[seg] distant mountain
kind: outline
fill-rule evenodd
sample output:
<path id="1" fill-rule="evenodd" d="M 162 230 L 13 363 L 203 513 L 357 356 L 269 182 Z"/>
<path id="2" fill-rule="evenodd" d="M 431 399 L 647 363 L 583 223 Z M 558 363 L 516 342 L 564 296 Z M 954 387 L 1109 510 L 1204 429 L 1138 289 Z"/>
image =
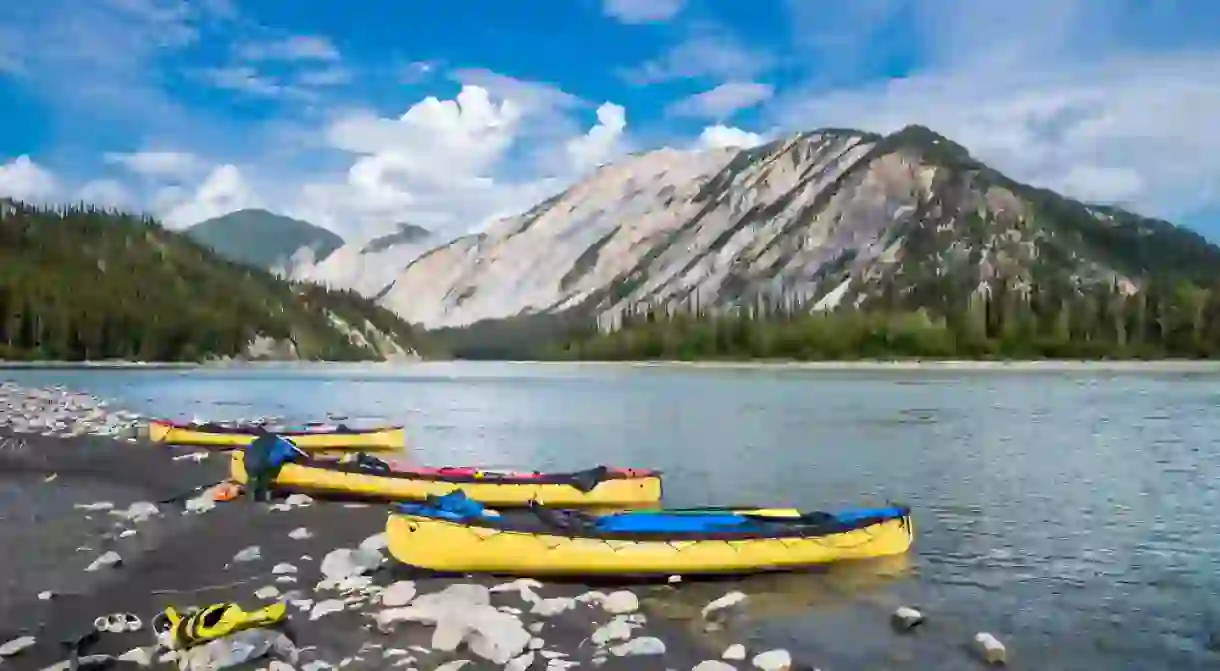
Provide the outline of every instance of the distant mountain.
<path id="1" fill-rule="evenodd" d="M 0 199 L 0 359 L 123 359 L 148 361 L 238 359 L 386 360 L 414 357 L 420 348 L 416 331 L 392 313 L 352 291 L 332 291 L 313 284 L 286 282 L 263 270 L 224 259 L 187 236 L 164 229 L 153 220 L 88 208 L 42 209 Z"/>
<path id="2" fill-rule="evenodd" d="M 201 222 L 187 229 L 186 234 L 196 241 L 210 248 L 230 260 L 264 269 L 281 268 L 290 264 L 294 258 L 299 258 L 304 248 L 315 261 L 324 259 L 345 243 L 340 236 L 324 228 L 299 220 L 258 209 L 244 209 Z"/>
<path id="3" fill-rule="evenodd" d="M 483 320 L 529 315 L 584 314 L 608 325 L 639 309 L 712 312 L 762 304 L 807 312 L 894 305 L 944 314 L 968 295 L 998 291 L 1023 296 L 1036 289 L 1078 292 L 1086 286 L 1112 286 L 1129 295 L 1153 278 L 1184 279 L 1201 285 L 1220 278 L 1220 249 L 1192 231 L 1115 208 L 1091 205 L 1018 183 L 972 158 L 966 149 L 924 127 L 913 126 L 887 136 L 839 128 L 800 133 L 755 148 L 700 151 L 657 150 L 602 167 L 585 180 L 520 215 L 501 220 L 483 233 L 460 237 L 417 256 L 379 296 L 381 302 L 408 321 L 430 327 L 463 326 Z"/>
<path id="4" fill-rule="evenodd" d="M 347 243 L 323 259 L 316 261 L 303 254 L 297 256 L 281 273 L 295 280 L 312 282 L 335 288 L 354 290 L 366 296 L 375 297 L 389 285 L 416 258 L 444 240 L 437 240 L 430 230 L 411 224 L 400 224 L 393 233 Z"/>

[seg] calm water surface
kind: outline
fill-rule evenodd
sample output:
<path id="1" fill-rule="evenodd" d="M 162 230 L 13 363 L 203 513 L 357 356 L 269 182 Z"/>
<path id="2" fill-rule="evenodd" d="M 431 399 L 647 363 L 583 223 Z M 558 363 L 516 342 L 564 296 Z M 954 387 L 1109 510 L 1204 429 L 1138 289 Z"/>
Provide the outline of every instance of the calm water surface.
<path id="1" fill-rule="evenodd" d="M 759 645 L 788 647 L 796 657 L 829 669 L 978 668 L 962 648 L 975 631 L 990 630 L 1009 644 L 1014 669 L 1220 669 L 1220 376 L 1204 374 L 833 372 L 790 369 L 711 369 L 495 364 L 430 364 L 407 368 L 366 367 L 187 371 L 4 371 L 0 376 L 31 383 L 59 383 L 108 397 L 145 414 L 234 419 L 270 413 L 301 421 L 335 413 L 360 421 L 405 422 L 411 446 L 425 463 L 574 468 L 600 463 L 664 468 L 667 503 L 680 506 L 719 503 L 787 504 L 816 509 L 900 500 L 915 510 L 917 541 L 911 557 L 805 574 L 748 579 L 752 635 Z M 926 628 L 914 637 L 896 637 L 885 622 L 891 608 L 916 603 L 931 616 Z M 734 585 L 686 585 L 665 607 L 686 612 Z"/>

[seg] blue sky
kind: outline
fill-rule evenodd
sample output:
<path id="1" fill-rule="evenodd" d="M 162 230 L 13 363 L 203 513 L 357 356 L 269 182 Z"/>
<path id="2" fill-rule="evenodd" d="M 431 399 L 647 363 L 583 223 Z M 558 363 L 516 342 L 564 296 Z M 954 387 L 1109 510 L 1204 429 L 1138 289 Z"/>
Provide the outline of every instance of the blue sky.
<path id="1" fill-rule="evenodd" d="M 178 227 L 240 207 L 259 206 L 309 219 L 350 237 L 372 235 L 404 220 L 458 234 L 524 208 L 623 153 L 665 147 L 745 146 L 790 132 L 831 125 L 883 132 L 920 122 L 964 144 L 979 157 L 1015 177 L 1090 200 L 1115 202 L 1191 225 L 1217 240 L 1220 234 L 1220 5 L 1206 0 L 1027 0 L 1018 6 L 991 0 L 756 0 L 578 0 L 406 2 L 399 0 L 44 0 L 0 5 L 0 192 L 32 200 L 87 199 L 150 211 Z"/>

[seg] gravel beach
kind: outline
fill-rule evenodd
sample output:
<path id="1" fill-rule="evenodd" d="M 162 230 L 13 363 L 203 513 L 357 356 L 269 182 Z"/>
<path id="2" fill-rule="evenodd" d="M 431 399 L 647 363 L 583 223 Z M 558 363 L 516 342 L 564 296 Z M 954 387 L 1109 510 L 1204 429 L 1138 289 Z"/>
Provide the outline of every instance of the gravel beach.
<path id="1" fill-rule="evenodd" d="M 59 389 L 28 390 L 5 384 L 0 391 L 0 540 L 5 548 L 0 569 L 0 666 L 6 669 L 68 668 L 63 643 L 90 631 L 97 616 L 130 611 L 145 623 L 140 632 L 105 634 L 87 654 L 115 656 L 120 667 L 174 668 L 179 663 L 156 650 L 147 622 L 167 604 L 182 607 L 234 600 L 248 609 L 280 599 L 289 601 L 290 629 L 299 652 L 294 668 L 316 671 L 327 668 L 444 670 L 603 668 L 609 670 L 795 668 L 784 651 L 753 650 L 730 666 L 689 631 L 700 627 L 639 608 L 676 588 L 668 585 L 594 586 L 478 577 L 449 578 L 415 574 L 384 556 L 379 535 L 385 526 L 386 506 L 292 499 L 268 505 L 237 501 L 210 505 L 200 492 L 227 475 L 227 455 L 157 447 L 135 438 L 139 417 L 110 410 L 96 400 Z M 260 659 L 225 668 L 285 668 Z"/>

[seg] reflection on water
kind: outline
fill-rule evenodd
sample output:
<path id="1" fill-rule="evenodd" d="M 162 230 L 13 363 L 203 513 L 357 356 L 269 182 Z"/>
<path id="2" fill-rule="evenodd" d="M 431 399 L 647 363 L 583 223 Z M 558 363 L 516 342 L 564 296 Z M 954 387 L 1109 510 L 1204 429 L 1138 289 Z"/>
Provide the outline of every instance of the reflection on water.
<path id="1" fill-rule="evenodd" d="M 360 366 L 210 371 L 10 371 L 5 377 L 58 382 L 114 398 L 137 410 L 160 415 L 227 419 L 274 413 L 296 422 L 336 413 L 361 421 L 405 422 L 413 452 L 422 464 L 478 464 L 500 468 L 579 469 L 599 463 L 660 468 L 665 472 L 666 504 L 677 506 L 744 504 L 822 509 L 901 501 L 912 506 L 917 535 L 912 553 L 898 569 L 845 565 L 812 574 L 758 577 L 739 583 L 685 583 L 661 597 L 665 608 L 688 614 L 733 587 L 752 594 L 741 625 L 757 646 L 786 646 L 798 657 L 825 668 L 978 668 L 961 647 L 979 629 L 1004 638 L 1020 667 L 1064 669 L 1217 669 L 1220 656 L 1207 648 L 1220 623 L 1220 428 L 1215 375 L 851 372 L 502 364 L 433 364 L 401 368 Z M 895 636 L 888 628 L 888 611 L 901 603 L 922 606 L 930 617 L 917 636 Z"/>

